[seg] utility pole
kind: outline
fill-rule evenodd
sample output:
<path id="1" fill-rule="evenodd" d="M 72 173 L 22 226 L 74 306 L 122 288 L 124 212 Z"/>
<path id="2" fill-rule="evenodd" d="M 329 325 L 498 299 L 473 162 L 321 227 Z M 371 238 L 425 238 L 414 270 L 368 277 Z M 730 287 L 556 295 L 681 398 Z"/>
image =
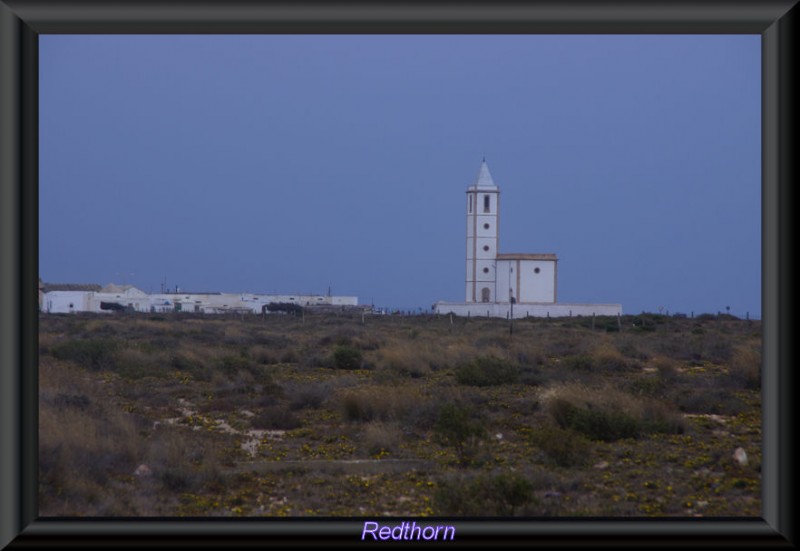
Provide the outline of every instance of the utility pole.
<path id="1" fill-rule="evenodd" d="M 509 334 L 513 336 L 513 307 L 515 300 L 513 293 L 513 289 L 511 286 L 511 275 L 513 272 L 513 268 L 509 266 L 508 278 L 509 290 L 509 297 L 510 309 L 509 322 L 510 320 L 509 329 Z"/>

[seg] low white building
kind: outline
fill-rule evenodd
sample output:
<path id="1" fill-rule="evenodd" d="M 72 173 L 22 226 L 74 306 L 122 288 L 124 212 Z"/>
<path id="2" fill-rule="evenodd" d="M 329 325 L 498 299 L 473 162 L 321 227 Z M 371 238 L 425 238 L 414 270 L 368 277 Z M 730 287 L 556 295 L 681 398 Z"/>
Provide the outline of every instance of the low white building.
<path id="1" fill-rule="evenodd" d="M 96 284 L 79 284 L 69 283 L 63 284 L 45 283 L 40 281 L 39 287 L 40 301 L 40 311 L 51 313 L 71 313 L 89 311 L 91 310 L 91 298 L 95 292 L 100 291 L 100 285 Z"/>
<path id="2" fill-rule="evenodd" d="M 72 313 L 92 311 L 91 298 L 94 293 L 91 291 L 64 291 L 54 290 L 43 293 L 42 311 L 49 313 Z"/>
<path id="3" fill-rule="evenodd" d="M 313 307 L 342 305 L 343 306 L 358 306 L 358 299 L 354 296 L 291 295 L 270 295 L 246 293 L 233 294 L 229 293 L 163 293 L 150 295 L 150 302 L 152 311 L 173 311 L 207 313 L 240 313 L 245 312 L 262 314 L 270 303 L 291 304 L 306 308 Z"/>
<path id="4" fill-rule="evenodd" d="M 510 317 L 516 318 L 529 316 L 546 317 L 597 315 L 619 315 L 623 312 L 620 304 L 566 304 L 557 302 L 557 256 L 552 253 L 499 253 L 499 207 L 500 189 L 494 182 L 484 158 L 475 182 L 467 188 L 466 217 L 466 290 L 464 303 L 437 302 L 434 306 L 435 313 L 469 316 Z"/>
<path id="5" fill-rule="evenodd" d="M 260 314 L 266 311 L 266 307 L 272 303 L 295 304 L 302 307 L 358 306 L 358 298 L 354 296 L 292 295 L 272 295 L 245 293 L 222 293 L 214 292 L 200 293 L 182 292 L 149 294 L 131 285 L 121 285 L 109 284 L 101 289 L 99 285 L 64 285 L 42 284 L 41 311 L 49 313 L 74 313 L 81 312 L 110 313 L 116 311 L 151 312 L 232 313 L 251 313 Z"/>
<path id="6" fill-rule="evenodd" d="M 132 285 L 117 285 L 110 283 L 94 294 L 90 299 L 92 312 L 111 312 L 115 310 L 124 310 L 131 311 L 146 312 L 150 310 L 150 295 Z"/>

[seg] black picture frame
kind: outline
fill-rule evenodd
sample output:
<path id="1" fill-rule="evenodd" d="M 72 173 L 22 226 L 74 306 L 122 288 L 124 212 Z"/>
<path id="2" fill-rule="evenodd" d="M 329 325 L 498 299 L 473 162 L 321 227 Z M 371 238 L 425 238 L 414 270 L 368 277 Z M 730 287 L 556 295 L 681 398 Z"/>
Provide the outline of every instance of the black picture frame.
<path id="1" fill-rule="evenodd" d="M 252 1 L 104 0 L 0 0 L 0 547 L 143 547 L 155 544 L 186 547 L 322 546 L 373 545 L 359 540 L 364 519 L 43 519 L 37 513 L 38 401 L 37 397 L 38 267 L 38 35 L 42 34 L 249 34 L 253 33 L 394 34 L 531 34 L 760 34 L 762 39 L 762 236 L 763 404 L 762 519 L 556 519 L 539 521 L 450 518 L 458 536 L 448 546 L 631 547 L 694 545 L 712 547 L 794 547 L 794 436 L 791 424 L 794 411 L 794 254 L 792 246 L 793 186 L 795 182 L 796 84 L 797 1 L 563 1 L 431 2 Z"/>

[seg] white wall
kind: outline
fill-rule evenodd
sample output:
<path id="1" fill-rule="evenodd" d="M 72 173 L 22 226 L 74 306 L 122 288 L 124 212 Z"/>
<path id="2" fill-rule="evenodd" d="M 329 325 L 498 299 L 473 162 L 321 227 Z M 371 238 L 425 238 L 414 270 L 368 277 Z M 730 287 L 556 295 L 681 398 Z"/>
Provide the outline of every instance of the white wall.
<path id="1" fill-rule="evenodd" d="M 558 317 L 581 316 L 614 316 L 622 314 L 622 306 L 618 304 L 561 303 L 541 303 L 537 304 L 513 304 L 513 315 L 514 319 L 529 317 Z M 450 313 L 460 316 L 509 318 L 510 303 L 494 303 L 486 304 L 470 303 L 457 303 L 437 302 L 435 306 L 435 312 L 439 314 L 446 314 Z"/>
<path id="2" fill-rule="evenodd" d="M 254 313 L 260 314 L 263 306 L 272 302 L 281 303 L 293 303 L 302 306 L 325 305 L 348 306 L 358 306 L 357 296 L 283 295 L 231 294 L 209 294 L 163 293 L 149 295 L 141 292 L 123 293 L 104 293 L 85 291 L 52 291 L 43 294 L 42 311 L 52 313 L 90 312 L 101 313 L 109 313 L 114 311 L 100 309 L 102 302 L 116 303 L 126 307 L 130 305 L 136 312 L 175 312 L 175 304 L 180 303 L 182 312 L 194 312 L 211 313 L 231 311 L 239 309 L 248 309 Z"/>
<path id="3" fill-rule="evenodd" d="M 181 303 L 181 312 L 195 312 L 197 307 L 202 313 L 210 313 L 230 311 L 238 309 L 249 309 L 252 313 L 261 314 L 263 306 L 272 303 L 285 303 L 296 304 L 300 306 L 329 305 L 358 305 L 358 298 L 353 296 L 292 295 L 264 295 L 248 293 L 242 294 L 225 293 L 221 294 L 202 294 L 171 293 L 150 295 L 150 304 L 158 311 L 173 311 L 176 302 Z M 164 305 L 167 301 L 170 305 Z"/>
<path id="4" fill-rule="evenodd" d="M 544 260 L 520 260 L 519 265 L 520 285 L 518 301 L 523 303 L 552 302 L 556 302 L 556 262 Z"/>
<path id="5" fill-rule="evenodd" d="M 495 258 L 498 252 L 499 196 L 499 189 L 495 187 L 478 189 L 470 185 L 467 195 L 466 257 L 465 300 L 469 302 L 482 302 L 482 289 L 489 288 L 489 301 L 495 301 Z M 489 212 L 484 212 L 484 196 L 489 198 Z M 469 207 L 470 196 L 473 201 L 473 207 L 471 213 Z"/>
<path id="6" fill-rule="evenodd" d="M 90 302 L 93 292 L 89 291 L 51 291 L 44 294 L 43 298 L 42 309 L 44 312 L 55 313 L 70 313 L 90 311 Z"/>
<path id="7" fill-rule="evenodd" d="M 556 261 L 546 260 L 511 259 L 497 261 L 497 274 L 496 293 L 498 302 L 509 302 L 510 297 L 509 290 L 518 303 L 554 303 L 556 299 Z"/>

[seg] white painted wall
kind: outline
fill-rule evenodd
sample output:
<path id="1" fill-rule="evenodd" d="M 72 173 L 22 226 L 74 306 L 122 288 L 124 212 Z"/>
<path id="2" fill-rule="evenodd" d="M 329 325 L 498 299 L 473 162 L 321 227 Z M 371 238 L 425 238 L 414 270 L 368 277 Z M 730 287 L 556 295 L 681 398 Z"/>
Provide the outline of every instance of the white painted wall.
<path id="1" fill-rule="evenodd" d="M 544 303 L 540 304 L 513 304 L 513 315 L 514 319 L 529 317 L 559 317 L 582 316 L 614 316 L 622 314 L 622 306 L 618 304 L 559 303 Z M 459 316 L 508 318 L 511 309 L 509 303 L 470 304 L 439 302 L 434 305 L 434 311 L 438 314 L 447 314 L 451 313 Z"/>
<path id="2" fill-rule="evenodd" d="M 175 312 L 175 304 L 180 303 L 182 312 L 218 313 L 247 309 L 254 313 L 260 314 L 263 306 L 272 302 L 281 303 L 293 303 L 302 306 L 324 305 L 347 306 L 358 306 L 357 296 L 286 295 L 228 294 L 201 294 L 171 293 L 147 294 L 137 290 L 139 292 L 123 293 L 106 293 L 83 291 L 52 291 L 43 295 L 42 312 L 57 313 L 84 312 L 109 313 L 114 311 L 100 309 L 102 302 L 116 303 L 127 307 L 129 304 L 136 312 Z"/>
<path id="3" fill-rule="evenodd" d="M 482 302 L 482 289 L 489 289 L 489 301 L 495 301 L 495 260 L 498 248 L 498 230 L 499 188 L 495 187 L 478 188 L 474 186 L 470 186 L 467 191 L 466 222 L 466 271 L 465 302 Z M 484 201 L 487 196 L 489 201 L 488 212 L 484 208 Z"/>
<path id="4" fill-rule="evenodd" d="M 497 261 L 497 302 L 509 302 L 512 295 L 518 303 L 552 303 L 556 301 L 556 261 L 546 260 L 505 259 Z M 538 267 L 539 273 L 535 272 Z"/>
<path id="5" fill-rule="evenodd" d="M 94 293 L 90 291 L 51 291 L 43 294 L 43 298 L 42 311 L 50 313 L 73 313 L 90 311 L 90 303 L 91 297 Z"/>
<path id="6" fill-rule="evenodd" d="M 327 305 L 358 306 L 358 298 L 354 296 L 290 295 L 233 294 L 229 293 L 217 294 L 178 294 L 171 293 L 150 295 L 151 304 L 156 311 L 173 311 L 175 302 L 181 303 L 181 312 L 194 312 L 199 311 L 205 313 L 218 313 L 243 309 L 247 309 L 256 314 L 261 314 L 263 306 L 272 303 L 289 303 L 301 306 Z"/>
<path id="7" fill-rule="evenodd" d="M 520 279 L 519 302 L 525 303 L 552 302 L 556 302 L 556 261 L 538 260 L 521 260 L 518 267 Z"/>

